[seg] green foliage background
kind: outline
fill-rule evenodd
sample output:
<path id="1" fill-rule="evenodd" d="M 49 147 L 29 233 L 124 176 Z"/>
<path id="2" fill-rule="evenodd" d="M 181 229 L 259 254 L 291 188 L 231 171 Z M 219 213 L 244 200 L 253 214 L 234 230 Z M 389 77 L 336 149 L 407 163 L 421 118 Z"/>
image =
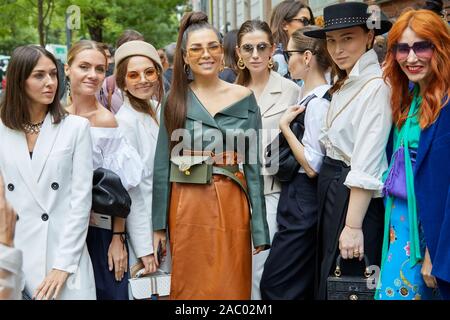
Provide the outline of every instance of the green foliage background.
<path id="1" fill-rule="evenodd" d="M 65 11 L 71 5 L 76 5 L 80 7 L 81 13 L 81 29 L 73 32 L 72 43 L 82 39 L 91 39 L 92 30 L 101 31 L 103 42 L 114 45 L 118 36 L 126 29 L 134 29 L 144 34 L 146 40 L 158 48 L 166 45 L 176 40 L 179 22 L 179 18 L 185 10 L 189 10 L 186 0 L 44 0 L 44 12 L 50 2 L 54 2 L 54 9 L 49 21 L 49 16 L 44 22 L 49 25 L 45 43 L 60 44 L 66 44 L 65 21 Z M 26 44 L 39 44 L 38 25 L 38 15 L 37 0 L 0 0 L 0 54 L 10 54 L 15 47 Z"/>

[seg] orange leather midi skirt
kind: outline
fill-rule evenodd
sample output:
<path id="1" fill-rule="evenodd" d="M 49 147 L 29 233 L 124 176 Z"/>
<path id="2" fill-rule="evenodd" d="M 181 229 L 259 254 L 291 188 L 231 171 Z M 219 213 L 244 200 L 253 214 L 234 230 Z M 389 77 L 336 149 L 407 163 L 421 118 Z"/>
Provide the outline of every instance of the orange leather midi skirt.
<path id="1" fill-rule="evenodd" d="M 172 259 L 172 271 L 170 299 L 200 299 L 204 300 L 215 299 L 222 299 L 227 300 L 238 299 L 245 300 L 250 299 L 251 291 L 251 266 L 252 260 L 250 220 L 250 211 L 248 202 L 244 192 L 237 183 L 222 175 L 214 175 L 211 184 L 198 185 L 192 184 L 172 183 L 169 219 L 169 235 Z M 245 186 L 245 180 L 243 175 L 240 171 L 237 176 Z"/>

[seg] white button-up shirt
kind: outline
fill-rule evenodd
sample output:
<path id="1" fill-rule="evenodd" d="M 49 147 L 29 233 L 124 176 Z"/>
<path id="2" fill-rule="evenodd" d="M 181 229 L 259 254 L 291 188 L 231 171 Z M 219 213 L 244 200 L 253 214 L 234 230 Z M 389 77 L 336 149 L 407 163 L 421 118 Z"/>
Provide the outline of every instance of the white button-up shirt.
<path id="1" fill-rule="evenodd" d="M 334 93 L 322 130 L 320 141 L 325 147 L 327 157 L 342 161 L 352 167 L 344 183 L 348 188 L 355 187 L 374 191 L 374 197 L 380 197 L 383 184 L 381 178 L 388 165 L 385 150 L 392 123 L 392 114 L 390 104 L 390 89 L 382 78 L 382 72 L 375 51 L 372 49 L 362 55 L 353 68 L 340 90 Z M 369 82 L 372 78 L 378 78 Z"/>
<path id="2" fill-rule="evenodd" d="M 302 139 L 302 143 L 304 146 L 304 152 L 306 160 L 311 168 L 317 173 L 319 173 L 323 160 L 326 151 L 324 146 L 320 143 L 319 139 L 321 132 L 321 126 L 325 118 L 330 102 L 323 97 L 324 95 L 331 86 L 327 84 L 325 85 L 321 85 L 308 92 L 305 93 L 299 103 L 300 106 L 305 99 L 309 96 L 314 94 L 317 98 L 314 98 L 309 102 L 305 112 L 305 131 Z M 305 173 L 305 171 L 302 166 L 298 172 Z"/>

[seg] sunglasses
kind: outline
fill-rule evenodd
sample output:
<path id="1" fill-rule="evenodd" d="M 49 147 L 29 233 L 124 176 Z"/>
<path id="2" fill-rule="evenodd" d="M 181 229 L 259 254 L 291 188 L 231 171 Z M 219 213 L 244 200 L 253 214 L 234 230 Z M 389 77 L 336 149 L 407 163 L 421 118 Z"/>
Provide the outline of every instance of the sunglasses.
<path id="1" fill-rule="evenodd" d="M 127 73 L 127 79 L 134 84 L 140 81 L 141 79 L 142 74 L 143 74 L 145 79 L 150 82 L 154 82 L 158 80 L 159 73 L 158 72 L 155 68 L 151 67 L 143 71 L 144 72 L 131 71 Z"/>
<path id="2" fill-rule="evenodd" d="M 261 42 L 256 45 L 250 44 L 244 44 L 240 46 L 240 50 L 242 55 L 247 57 L 252 55 L 254 53 L 255 47 L 259 55 L 263 54 L 267 54 L 270 48 L 273 46 L 265 42 Z"/>
<path id="3" fill-rule="evenodd" d="M 211 44 L 210 44 L 206 47 L 199 46 L 191 47 L 188 49 L 188 53 L 189 57 L 194 58 L 201 58 L 204 53 L 205 49 L 207 50 L 210 55 L 215 56 L 219 55 L 223 53 L 222 46 L 220 43 L 213 43 Z"/>
<path id="4" fill-rule="evenodd" d="M 283 55 L 285 59 L 286 62 L 289 62 L 289 60 L 293 53 L 300 53 L 302 54 L 306 52 L 307 51 L 311 51 L 314 56 L 315 52 L 313 50 L 309 49 L 304 49 L 306 50 L 285 50 L 283 51 Z"/>
<path id="5" fill-rule="evenodd" d="M 420 41 L 415 43 L 411 46 L 406 43 L 397 43 L 393 48 L 395 55 L 396 60 L 403 61 L 407 59 L 412 48 L 414 53 L 418 58 L 425 59 L 430 59 L 432 56 L 434 51 L 434 47 L 432 43 L 428 41 Z"/>
<path id="6" fill-rule="evenodd" d="M 290 23 L 292 21 L 297 21 L 301 23 L 305 26 L 311 25 L 310 24 L 310 20 L 308 18 L 304 17 L 300 18 L 296 18 L 290 19 Z"/>

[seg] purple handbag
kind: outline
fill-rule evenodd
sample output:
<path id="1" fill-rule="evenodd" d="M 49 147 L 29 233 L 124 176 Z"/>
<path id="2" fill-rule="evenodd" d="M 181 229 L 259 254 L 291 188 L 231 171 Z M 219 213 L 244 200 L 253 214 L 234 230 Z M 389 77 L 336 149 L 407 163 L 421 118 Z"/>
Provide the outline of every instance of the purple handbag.
<path id="1" fill-rule="evenodd" d="M 383 196 L 392 196 L 400 199 L 407 200 L 406 174 L 405 161 L 405 149 L 403 145 L 398 148 L 398 149 L 393 155 L 392 159 L 393 163 L 389 172 L 387 178 L 384 183 L 383 190 Z M 410 157 L 412 166 L 414 171 L 416 157 L 416 151 L 410 149 Z"/>

